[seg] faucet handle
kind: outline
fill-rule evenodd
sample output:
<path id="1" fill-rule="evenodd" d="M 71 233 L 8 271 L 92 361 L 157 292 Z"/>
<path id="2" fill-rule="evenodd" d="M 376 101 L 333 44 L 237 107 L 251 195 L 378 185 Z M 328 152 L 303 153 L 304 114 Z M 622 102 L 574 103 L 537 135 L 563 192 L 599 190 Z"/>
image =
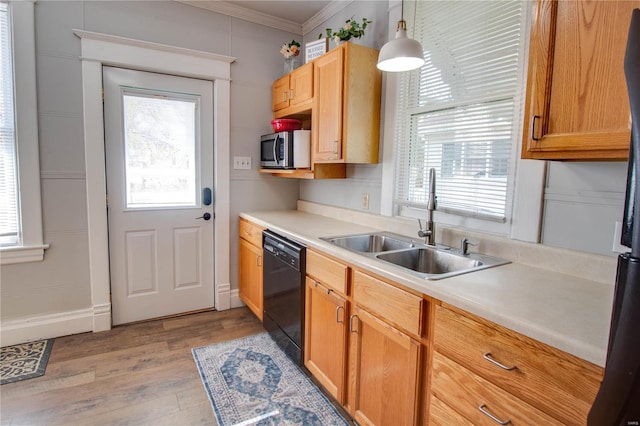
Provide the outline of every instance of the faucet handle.
<path id="1" fill-rule="evenodd" d="M 466 238 L 462 238 L 461 242 L 460 251 L 462 255 L 469 255 L 468 248 L 469 245 L 473 246 L 477 246 L 478 244 L 477 242 L 469 240 Z"/>

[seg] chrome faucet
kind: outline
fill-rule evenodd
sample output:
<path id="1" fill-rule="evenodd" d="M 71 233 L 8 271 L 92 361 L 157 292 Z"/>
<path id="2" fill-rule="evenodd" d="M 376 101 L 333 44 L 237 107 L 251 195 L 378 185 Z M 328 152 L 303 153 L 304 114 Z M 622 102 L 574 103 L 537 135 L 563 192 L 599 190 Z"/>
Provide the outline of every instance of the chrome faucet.
<path id="1" fill-rule="evenodd" d="M 437 208 L 435 188 L 436 186 L 436 178 L 435 169 L 431 167 L 429 174 L 429 192 L 427 204 L 428 219 L 427 220 L 425 229 L 423 229 L 420 219 L 418 219 L 420 229 L 419 230 L 418 235 L 425 238 L 425 243 L 429 245 L 435 245 L 435 227 L 433 221 L 433 213 Z"/>

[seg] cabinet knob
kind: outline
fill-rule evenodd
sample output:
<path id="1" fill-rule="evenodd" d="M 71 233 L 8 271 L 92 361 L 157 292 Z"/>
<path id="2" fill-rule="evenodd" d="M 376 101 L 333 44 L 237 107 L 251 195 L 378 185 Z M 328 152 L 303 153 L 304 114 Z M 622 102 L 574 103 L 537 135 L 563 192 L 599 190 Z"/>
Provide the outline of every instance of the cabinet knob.
<path id="1" fill-rule="evenodd" d="M 256 266 L 258 267 L 262 267 L 261 258 L 263 257 L 259 255 L 256 258 Z"/>
<path id="2" fill-rule="evenodd" d="M 336 323 L 340 323 L 344 324 L 344 321 L 339 319 L 339 313 L 341 309 L 344 311 L 344 307 L 341 305 L 336 307 Z"/>

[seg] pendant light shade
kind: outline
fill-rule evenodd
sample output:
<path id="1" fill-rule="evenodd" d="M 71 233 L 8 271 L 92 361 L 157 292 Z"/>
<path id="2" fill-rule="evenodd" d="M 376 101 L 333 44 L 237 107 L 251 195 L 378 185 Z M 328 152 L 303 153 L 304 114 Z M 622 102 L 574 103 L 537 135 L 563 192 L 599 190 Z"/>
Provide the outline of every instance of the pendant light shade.
<path id="1" fill-rule="evenodd" d="M 377 68 L 383 71 L 392 72 L 398 72 L 414 70 L 422 66 L 424 62 L 422 46 L 418 41 L 408 38 L 406 32 L 406 22 L 402 18 L 398 23 L 395 39 L 388 42 L 383 46 L 379 53 Z"/>

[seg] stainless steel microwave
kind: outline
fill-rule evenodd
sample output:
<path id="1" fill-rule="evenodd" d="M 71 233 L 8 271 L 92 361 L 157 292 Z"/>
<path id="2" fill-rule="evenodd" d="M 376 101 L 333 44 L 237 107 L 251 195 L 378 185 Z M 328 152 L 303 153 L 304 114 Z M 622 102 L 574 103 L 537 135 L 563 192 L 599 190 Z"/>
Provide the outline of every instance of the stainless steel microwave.
<path id="1" fill-rule="evenodd" d="M 293 131 L 284 131 L 261 136 L 261 160 L 260 164 L 262 168 L 290 169 L 294 169 L 293 136 Z"/>

